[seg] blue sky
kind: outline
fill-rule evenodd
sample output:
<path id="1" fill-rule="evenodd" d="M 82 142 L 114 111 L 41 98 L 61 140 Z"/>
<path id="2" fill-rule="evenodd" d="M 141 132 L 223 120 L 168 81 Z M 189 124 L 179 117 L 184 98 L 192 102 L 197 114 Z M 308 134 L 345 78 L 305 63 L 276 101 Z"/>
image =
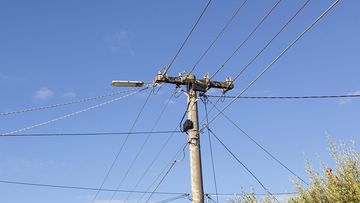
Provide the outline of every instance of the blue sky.
<path id="1" fill-rule="evenodd" d="M 2 0 L 0 4 L 0 112 L 50 105 L 93 96 L 120 90 L 109 85 L 114 79 L 151 81 L 159 69 L 170 62 L 205 5 L 205 1 L 69 1 L 38 1 Z M 331 162 L 326 146 L 326 138 L 329 134 L 334 140 L 359 141 L 359 99 L 299 100 L 245 100 L 238 100 L 225 113 L 300 176 L 305 178 L 304 161 L 307 157 L 318 169 L 318 159 L 323 160 L 331 167 Z M 354 0 L 342 1 L 280 59 L 245 95 L 250 96 L 280 96 L 346 94 L 360 93 L 358 49 L 360 42 L 360 17 L 358 13 L 360 2 Z M 1 137 L 0 146 L 0 179 L 5 180 L 91 187 L 99 187 L 106 172 L 124 140 L 124 136 L 88 137 Z M 26 133 L 74 133 L 79 132 L 128 131 L 147 96 L 148 91 L 57 122 L 26 131 Z M 220 117 L 209 126 L 259 178 L 273 192 L 287 192 L 295 190 L 289 180 L 293 176 L 272 160 L 224 119 Z M 212 75 L 276 1 L 249 1 L 230 26 L 194 71 L 198 78 L 208 72 Z M 242 1 L 218 1 L 214 0 L 193 34 L 169 71 L 169 75 L 176 75 L 184 70 L 190 69 Z M 230 91 L 229 96 L 237 94 L 322 12 L 334 1 L 311 0 L 304 10 L 274 42 L 236 82 L 234 90 Z M 284 0 L 237 54 L 214 79 L 222 81 L 229 75 L 235 76 L 246 63 L 261 49 L 304 2 Z M 88 203 L 96 192 L 45 188 L 0 184 L 0 202 L 49 202 Z M 264 192 L 256 182 L 214 139 L 214 154 L 219 192 L 234 193 L 253 188 L 259 193 Z M 0 132 L 4 133 L 47 121 L 106 101 L 115 97 L 43 111 L 32 112 L 0 117 Z M 169 84 L 151 97 L 133 131 L 149 131 L 174 88 Z M 169 135 L 153 135 L 121 188 L 130 190 Z M 130 137 L 105 187 L 115 188 L 147 135 L 135 135 Z M 189 166 L 187 157 L 175 166 L 158 190 L 174 192 L 190 192 Z M 138 189 L 144 191 L 152 181 L 186 140 L 186 134 L 176 134 Z M 186 99 L 184 95 L 171 101 L 156 130 L 172 130 L 177 126 L 186 107 Z M 205 193 L 214 192 L 207 134 L 202 134 L 202 149 Z M 111 192 L 99 194 L 97 203 L 109 199 Z M 126 198 L 126 194 L 118 194 L 113 202 L 119 203 Z M 154 195 L 153 200 L 165 199 L 172 196 Z M 204 118 L 203 104 L 199 103 L 200 118 Z M 134 202 L 140 195 L 133 195 L 130 202 Z M 219 107 L 225 106 L 228 101 L 224 101 Z M 211 94 L 221 94 L 216 89 Z"/>

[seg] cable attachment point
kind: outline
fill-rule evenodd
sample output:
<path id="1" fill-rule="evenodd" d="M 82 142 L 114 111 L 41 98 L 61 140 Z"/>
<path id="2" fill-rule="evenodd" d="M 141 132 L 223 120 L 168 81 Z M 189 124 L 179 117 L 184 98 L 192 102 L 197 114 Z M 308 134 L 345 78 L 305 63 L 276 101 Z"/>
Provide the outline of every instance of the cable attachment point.
<path id="1" fill-rule="evenodd" d="M 233 80 L 231 76 L 228 76 L 226 79 L 226 88 L 223 89 L 222 92 L 224 94 L 228 91 L 234 88 Z"/>

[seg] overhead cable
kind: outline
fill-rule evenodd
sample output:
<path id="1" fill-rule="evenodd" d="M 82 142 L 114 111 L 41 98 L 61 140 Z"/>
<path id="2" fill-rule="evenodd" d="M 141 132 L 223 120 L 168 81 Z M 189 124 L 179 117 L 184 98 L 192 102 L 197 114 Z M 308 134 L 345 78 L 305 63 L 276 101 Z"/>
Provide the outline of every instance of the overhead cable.
<path id="1" fill-rule="evenodd" d="M 102 107 L 108 104 L 110 104 L 114 102 L 128 97 L 136 94 L 146 89 L 148 89 L 148 87 L 146 87 L 141 89 L 120 97 L 106 101 L 102 103 L 83 109 L 72 113 L 61 116 L 54 119 L 49 120 L 38 124 L 33 125 L 23 128 L 7 132 L 1 134 L 1 136 L 4 136 L 18 133 L 29 130 L 35 128 L 45 125 L 62 120 L 67 118 L 72 117 L 91 110 Z"/>
<path id="2" fill-rule="evenodd" d="M 244 0 L 246 1 L 243 1 L 227 22 L 226 22 L 221 30 L 211 43 L 207 48 L 205 51 L 196 62 L 193 66 L 189 73 L 190 74 L 194 71 L 197 66 L 217 41 L 235 18 L 239 13 L 239 12 L 243 7 L 248 0 Z"/>
<path id="3" fill-rule="evenodd" d="M 120 148 L 116 154 L 116 155 L 107 171 L 106 172 L 104 177 L 101 183 L 100 188 L 100 189 L 103 188 L 104 185 L 108 178 L 110 174 L 110 173 L 115 165 L 115 164 L 120 156 L 121 152 L 123 151 L 124 147 L 127 143 L 130 134 L 127 134 L 127 135 L 124 140 L 120 147 Z M 141 107 L 135 119 L 132 124 L 131 128 L 130 128 L 129 132 L 132 132 L 140 117 L 140 116 L 145 108 L 145 107 L 148 102 L 150 97 L 153 93 L 153 90 L 157 87 L 155 86 L 154 85 L 152 91 L 149 91 L 149 93 L 146 98 L 145 101 Z M 94 203 L 101 190 L 98 190 L 92 200 L 92 203 Z"/>
<path id="4" fill-rule="evenodd" d="M 301 34 L 294 40 L 277 56 L 264 70 L 242 90 L 239 94 L 235 96 L 235 98 L 228 103 L 225 107 L 221 109 L 221 111 L 212 118 L 209 122 L 210 123 L 211 123 L 223 112 L 239 98 L 251 87 L 275 64 L 297 41 L 306 33 L 321 19 L 338 3 L 339 3 L 340 0 L 337 0 L 327 8 L 324 12 L 320 14 L 320 16 L 315 19 Z"/>
<path id="5" fill-rule="evenodd" d="M 233 125 L 249 139 L 262 150 L 267 154 L 274 160 L 284 168 L 300 180 L 307 185 L 308 185 L 308 183 L 298 175 L 281 161 L 266 149 L 247 133 L 236 123 L 229 117 L 223 112 L 222 111 L 222 116 Z M 216 110 L 220 111 L 214 104 L 213 105 L 211 101 L 210 102 L 214 107 Z"/>
<path id="6" fill-rule="evenodd" d="M 5 116 L 10 115 L 23 113 L 35 111 L 44 110 L 61 107 L 69 105 L 74 104 L 82 103 L 90 101 L 104 98 L 113 96 L 130 92 L 132 92 L 137 88 L 131 89 L 123 91 L 118 91 L 105 94 L 91 97 L 84 98 L 82 99 L 74 100 L 62 103 L 55 104 L 51 105 L 38 107 L 34 107 L 26 109 L 16 110 L 17 111 L 2 112 L 1 111 L 0 116 Z"/>
<path id="7" fill-rule="evenodd" d="M 28 182 L 13 181 L 5 180 L 0 180 L 1 185 L 2 184 L 21 185 L 25 186 L 42 187 L 50 188 L 67 189 L 81 190 L 94 191 L 100 190 L 106 192 L 112 192 L 114 191 L 124 193 L 129 193 L 129 192 L 141 194 L 146 193 L 144 194 L 152 193 L 150 192 L 145 191 L 141 191 L 135 190 L 137 191 L 127 190 L 123 190 L 117 189 L 119 190 L 111 189 L 101 188 L 85 187 L 75 186 L 61 185 L 47 184 Z M 165 195 L 186 195 L 189 193 L 171 192 L 156 192 L 155 190 L 154 194 Z"/>
<path id="8" fill-rule="evenodd" d="M 259 179 L 244 163 L 238 159 L 236 155 L 222 142 L 219 138 L 211 129 L 207 127 L 210 132 L 218 141 L 231 155 L 248 173 L 256 180 L 265 191 L 273 197 L 276 201 L 280 203 L 280 201 L 276 199 L 276 198 L 264 185 Z"/>
<path id="9" fill-rule="evenodd" d="M 167 69 L 166 69 L 164 74 L 166 74 L 168 70 L 169 70 L 176 59 L 183 48 L 194 31 L 204 14 L 207 10 L 209 6 L 212 1 L 213 0 L 209 0 L 206 5 L 202 11 L 200 15 L 196 21 L 192 28 L 185 39 L 181 45 L 179 49 L 171 61 Z"/>
<path id="10" fill-rule="evenodd" d="M 242 96 L 237 99 L 323 99 L 350 98 L 360 98 L 360 94 L 351 94 L 347 95 L 321 95 L 303 96 Z M 236 98 L 236 96 L 224 95 L 207 95 L 208 97 L 219 98 L 229 99 L 232 98 Z"/>
<path id="11" fill-rule="evenodd" d="M 118 183 L 117 189 L 121 187 L 123 183 L 134 166 L 140 155 L 143 151 L 145 147 L 145 146 L 153 133 L 152 133 L 158 125 L 158 124 L 160 121 L 165 112 L 165 111 L 168 107 L 172 99 L 175 94 L 175 91 L 170 97 L 162 109 L 160 113 L 152 127 L 150 131 L 141 145 L 141 146 L 136 154 L 134 159 L 132 160 L 130 165 L 121 179 L 119 185 Z M 114 198 L 116 194 L 116 192 L 114 192 L 108 202 L 111 203 L 111 202 Z"/>
<path id="12" fill-rule="evenodd" d="M 78 136 L 101 136 L 120 135 L 125 135 L 129 134 L 133 135 L 152 134 L 167 134 L 178 133 L 182 133 L 182 131 L 177 131 L 171 130 L 173 131 L 168 130 L 170 131 L 147 131 L 127 132 L 97 132 L 77 133 L 35 133 L 23 134 L 19 134 L 3 135 L 3 137 L 54 137 L 71 136 L 69 137 Z"/>
<path id="13" fill-rule="evenodd" d="M 233 58 L 236 54 L 241 48 L 250 38 L 257 30 L 262 24 L 270 15 L 280 3 L 283 0 L 277 0 L 277 1 L 272 7 L 254 28 L 246 37 L 240 44 L 232 53 L 226 60 L 215 72 L 210 78 L 210 80 L 214 78 L 219 72 L 219 71 L 223 69 L 225 65 L 229 62 L 231 58 Z"/>

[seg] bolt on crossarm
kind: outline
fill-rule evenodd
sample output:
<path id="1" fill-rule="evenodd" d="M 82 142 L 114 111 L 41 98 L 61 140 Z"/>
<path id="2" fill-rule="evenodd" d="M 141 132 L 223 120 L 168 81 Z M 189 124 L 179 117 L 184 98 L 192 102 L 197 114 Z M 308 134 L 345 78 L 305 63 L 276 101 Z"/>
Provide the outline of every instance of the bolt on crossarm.
<path id="1" fill-rule="evenodd" d="M 197 80 L 194 75 L 182 74 L 178 77 L 170 77 L 166 75 L 159 73 L 155 78 L 154 83 L 167 83 L 174 84 L 179 87 L 179 86 L 184 85 L 187 87 L 188 105 L 187 103 L 188 119 L 184 123 L 183 129 L 188 135 L 188 139 L 190 155 L 190 167 L 191 183 L 192 203 L 204 203 L 203 179 L 202 178 L 201 154 L 200 147 L 200 136 L 198 118 L 198 111 L 197 102 L 198 92 L 205 93 L 208 89 L 213 88 L 219 88 L 223 90 L 223 92 L 233 89 L 233 82 L 229 76 L 225 82 L 210 81 L 208 75 L 205 75 L 204 80 Z"/>

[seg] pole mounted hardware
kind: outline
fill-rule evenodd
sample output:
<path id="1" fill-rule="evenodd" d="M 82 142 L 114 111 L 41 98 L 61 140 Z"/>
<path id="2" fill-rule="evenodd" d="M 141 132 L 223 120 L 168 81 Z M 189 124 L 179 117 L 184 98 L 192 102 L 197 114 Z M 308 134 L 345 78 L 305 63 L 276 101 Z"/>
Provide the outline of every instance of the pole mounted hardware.
<path id="1" fill-rule="evenodd" d="M 222 92 L 225 93 L 230 90 L 234 88 L 233 80 L 230 76 L 226 78 L 225 82 L 211 81 L 208 73 L 201 80 L 197 80 L 196 77 L 185 72 L 180 73 L 177 77 L 171 77 L 167 75 L 167 67 L 163 67 L 155 77 L 153 84 L 166 83 L 174 84 L 178 87 L 184 85 L 187 89 L 186 94 L 188 98 L 187 105 L 188 119 L 184 122 L 183 127 L 183 131 L 188 133 L 189 151 L 191 181 L 192 203 L 204 203 L 203 181 L 202 174 L 201 158 L 200 145 L 200 136 L 198 118 L 198 112 L 197 101 L 198 93 L 203 94 L 211 88 L 215 88 L 222 89 Z"/>

